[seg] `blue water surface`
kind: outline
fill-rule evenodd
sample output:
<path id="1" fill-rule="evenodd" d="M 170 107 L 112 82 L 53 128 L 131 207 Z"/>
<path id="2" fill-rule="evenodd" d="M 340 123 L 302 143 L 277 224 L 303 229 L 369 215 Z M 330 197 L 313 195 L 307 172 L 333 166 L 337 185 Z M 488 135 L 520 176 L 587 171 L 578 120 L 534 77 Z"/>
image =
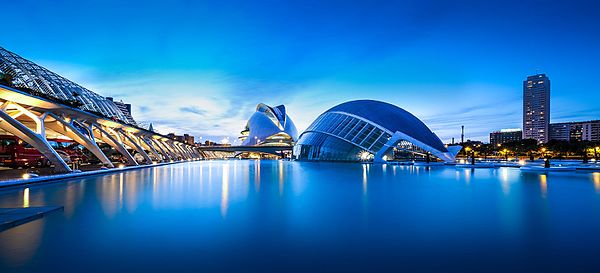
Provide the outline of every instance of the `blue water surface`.
<path id="1" fill-rule="evenodd" d="M 0 272 L 490 272 L 600 272 L 600 173 L 554 173 L 548 174 L 522 173 L 517 169 L 457 169 L 453 167 L 424 167 L 335 163 L 264 161 L 207 161 L 176 164 L 17 189 L 0 190 L 0 207 L 62 205 L 64 210 L 0 233 Z"/>

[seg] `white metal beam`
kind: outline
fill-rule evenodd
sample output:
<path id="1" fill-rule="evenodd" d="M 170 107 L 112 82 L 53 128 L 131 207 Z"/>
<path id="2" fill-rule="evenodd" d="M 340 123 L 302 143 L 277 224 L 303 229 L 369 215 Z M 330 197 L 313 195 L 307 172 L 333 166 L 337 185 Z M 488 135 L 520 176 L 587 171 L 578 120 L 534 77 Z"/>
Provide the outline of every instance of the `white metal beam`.
<path id="1" fill-rule="evenodd" d="M 68 122 L 58 116 L 51 113 L 48 115 L 56 121 L 49 121 L 44 120 L 44 125 L 48 128 L 56 132 L 68 137 L 72 139 L 83 146 L 95 155 L 101 162 L 109 167 L 115 167 L 112 163 L 101 150 L 94 139 L 87 136 L 83 134 L 74 126 L 72 122 Z"/>
<path id="2" fill-rule="evenodd" d="M 119 141 L 102 127 L 103 126 L 93 123 L 90 126 L 90 130 L 95 138 L 98 138 L 112 147 L 125 157 L 128 165 L 139 165 L 133 157 L 121 143 L 120 141 Z"/>
<path id="3" fill-rule="evenodd" d="M 45 131 L 42 122 L 39 117 L 26 109 L 15 103 L 6 101 L 0 108 L 0 118 L 2 119 L 0 122 L 0 128 L 18 137 L 35 148 L 49 160 L 55 167 L 55 171 L 60 172 L 71 172 L 72 170 L 54 149 L 50 146 L 45 137 Z M 5 110 L 10 107 L 13 107 L 29 117 L 36 123 L 36 133 L 23 124 L 9 115 Z"/>

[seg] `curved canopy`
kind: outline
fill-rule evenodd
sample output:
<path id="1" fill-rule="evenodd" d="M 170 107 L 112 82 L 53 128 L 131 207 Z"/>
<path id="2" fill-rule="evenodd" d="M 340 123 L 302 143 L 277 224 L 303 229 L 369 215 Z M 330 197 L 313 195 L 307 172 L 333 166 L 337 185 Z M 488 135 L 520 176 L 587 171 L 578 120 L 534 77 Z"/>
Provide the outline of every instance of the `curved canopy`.
<path id="1" fill-rule="evenodd" d="M 377 124 L 393 133 L 397 131 L 401 132 L 434 148 L 442 152 L 447 152 L 448 150 L 442 142 L 425 124 L 412 114 L 401 108 L 391 104 L 379 101 L 371 100 L 356 100 L 343 103 L 333 107 L 325 112 L 342 112 L 358 116 Z"/>

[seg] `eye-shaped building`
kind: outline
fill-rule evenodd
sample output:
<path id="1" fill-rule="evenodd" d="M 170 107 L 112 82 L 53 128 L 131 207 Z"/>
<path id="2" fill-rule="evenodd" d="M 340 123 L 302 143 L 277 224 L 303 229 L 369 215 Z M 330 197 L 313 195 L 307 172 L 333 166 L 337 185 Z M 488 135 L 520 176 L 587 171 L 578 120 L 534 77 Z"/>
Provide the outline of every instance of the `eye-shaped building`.
<path id="1" fill-rule="evenodd" d="M 386 155 L 390 153 L 393 148 L 423 155 L 429 154 L 447 162 L 454 161 L 456 153 L 460 150 L 460 146 L 452 146 L 449 150 L 435 134 L 422 122 L 412 114 L 394 105 L 380 101 L 368 100 L 358 100 L 342 103 L 328 110 L 322 114 L 301 134 L 293 151 L 295 160 L 356 161 L 372 160 L 376 162 L 382 162 L 386 160 Z"/>
<path id="2" fill-rule="evenodd" d="M 241 133 L 240 141 L 242 142 L 242 146 L 253 146 L 257 145 L 266 146 L 293 146 L 298 138 L 298 133 L 294 124 L 286 112 L 285 106 L 281 105 L 273 107 L 261 103 L 256 106 L 256 111 L 250 118 L 247 123 L 245 128 Z"/>

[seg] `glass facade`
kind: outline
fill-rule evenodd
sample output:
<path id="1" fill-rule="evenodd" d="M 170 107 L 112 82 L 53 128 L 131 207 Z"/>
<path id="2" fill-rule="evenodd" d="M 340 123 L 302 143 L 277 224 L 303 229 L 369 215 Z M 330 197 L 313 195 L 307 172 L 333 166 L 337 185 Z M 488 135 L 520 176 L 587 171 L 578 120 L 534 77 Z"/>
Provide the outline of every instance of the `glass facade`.
<path id="1" fill-rule="evenodd" d="M 383 162 L 391 158 L 396 158 L 396 152 L 409 153 L 413 157 L 422 157 L 430 155 L 446 161 L 453 161 L 457 151 L 450 152 L 437 136 L 419 119 L 407 111 L 389 103 L 371 100 L 356 100 L 342 103 L 329 109 L 314 121 L 299 138 L 294 149 L 294 159 L 301 160 L 348 161 L 366 161 Z"/>
<path id="2" fill-rule="evenodd" d="M 294 149 L 294 153 L 299 160 L 321 160 L 344 161 L 358 161 L 364 158 L 365 153 L 374 154 L 381 149 L 391 136 L 391 132 L 360 118 L 342 113 L 332 112 L 326 112 L 315 120 L 302 135 Z"/>
<path id="3" fill-rule="evenodd" d="M 111 101 L 57 74 L 49 70 L 23 58 L 1 47 L 0 48 L 0 73 L 12 76 L 12 87 L 22 90 L 27 90 L 34 95 L 48 99 L 62 104 L 69 103 L 83 110 L 100 114 L 106 117 L 115 118 L 122 122 L 131 124 L 126 115 Z"/>

